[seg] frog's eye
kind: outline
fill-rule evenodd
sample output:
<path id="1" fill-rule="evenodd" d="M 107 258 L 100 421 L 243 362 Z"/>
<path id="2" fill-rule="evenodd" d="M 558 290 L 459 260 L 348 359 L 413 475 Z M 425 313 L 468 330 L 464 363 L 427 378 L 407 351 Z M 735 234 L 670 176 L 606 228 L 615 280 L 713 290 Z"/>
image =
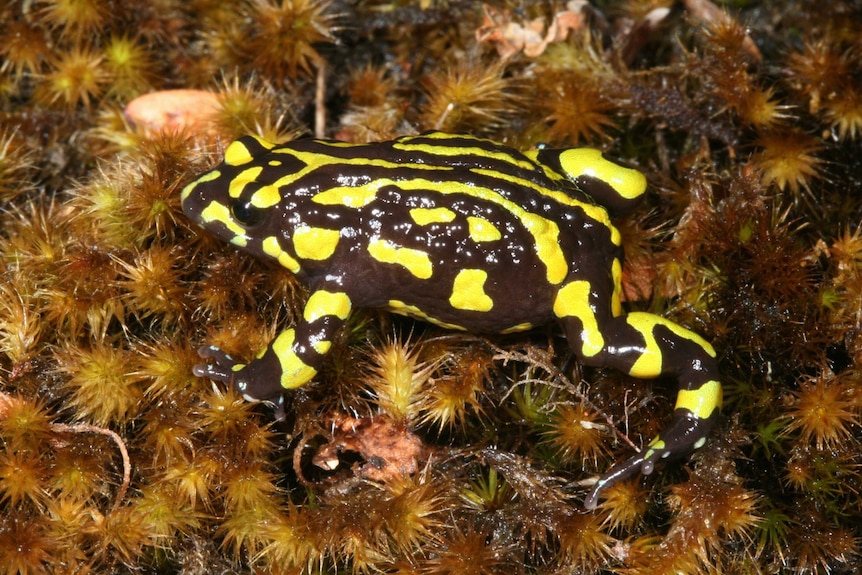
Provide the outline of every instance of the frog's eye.
<path id="1" fill-rule="evenodd" d="M 232 205 L 232 215 L 238 223 L 246 227 L 251 227 L 257 225 L 263 220 L 264 214 L 264 210 L 254 206 L 249 202 L 239 202 Z"/>

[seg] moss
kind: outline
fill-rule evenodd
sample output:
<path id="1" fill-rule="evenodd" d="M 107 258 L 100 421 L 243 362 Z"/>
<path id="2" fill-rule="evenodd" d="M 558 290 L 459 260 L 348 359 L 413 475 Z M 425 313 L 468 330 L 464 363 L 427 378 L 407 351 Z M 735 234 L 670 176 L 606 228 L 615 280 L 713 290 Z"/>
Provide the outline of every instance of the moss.
<path id="1" fill-rule="evenodd" d="M 460 0 L 110 2 L 47 0 L 0 4 L 0 342 L 0 573 L 97 572 L 449 573 L 854 573 L 862 569 L 859 533 L 862 338 L 858 327 L 862 289 L 862 174 L 858 150 L 862 119 L 858 7 L 850 2 L 737 2 L 723 15 L 704 2 L 599 2 L 576 19 L 556 3 L 493 2 L 493 9 Z M 437 128 L 472 132 L 525 148 L 539 144 L 596 146 L 646 173 L 651 188 L 643 208 L 620 221 L 627 253 L 625 307 L 659 312 L 707 336 L 718 349 L 725 386 L 725 419 L 703 452 L 654 474 L 612 486 L 598 509 L 586 514 L 580 504 L 589 480 L 662 427 L 671 408 L 673 389 L 572 363 L 557 329 L 483 339 L 369 311 L 351 316 L 315 383 L 289 394 L 282 418 L 192 375 L 196 347 L 207 341 L 247 360 L 301 313 L 305 290 L 286 270 L 267 267 L 206 236 L 180 213 L 179 190 L 197 174 L 218 162 L 228 141 L 249 131 L 279 142 L 314 132 L 358 142 Z M 121 112 L 128 101 L 148 90 L 205 89 L 216 95 L 216 109 L 193 128 L 152 132 Z M 117 433 L 130 457 L 130 485 L 117 447 L 100 433 Z M 409 463 L 409 473 L 392 474 L 382 458 Z M 552 22 L 567 29 L 565 40 L 549 34 Z"/>

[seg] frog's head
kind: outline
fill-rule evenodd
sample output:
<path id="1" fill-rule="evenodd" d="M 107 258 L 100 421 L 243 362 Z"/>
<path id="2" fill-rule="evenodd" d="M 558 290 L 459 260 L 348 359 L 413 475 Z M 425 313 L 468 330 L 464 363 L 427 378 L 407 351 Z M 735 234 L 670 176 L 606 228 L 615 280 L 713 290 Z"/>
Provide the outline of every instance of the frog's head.
<path id="1" fill-rule="evenodd" d="M 245 136 L 230 144 L 226 150 L 223 163 L 202 175 L 182 189 L 181 200 L 183 210 L 188 217 L 214 235 L 239 247 L 255 252 L 259 252 L 259 246 L 254 245 L 254 239 L 262 236 L 262 230 L 277 210 L 271 209 L 282 200 L 280 189 L 273 183 L 277 176 L 273 168 L 277 167 L 282 178 L 279 184 L 284 185 L 284 174 L 291 174 L 291 167 L 285 165 L 297 160 L 288 154 L 275 154 L 271 152 L 275 144 L 254 136 Z"/>

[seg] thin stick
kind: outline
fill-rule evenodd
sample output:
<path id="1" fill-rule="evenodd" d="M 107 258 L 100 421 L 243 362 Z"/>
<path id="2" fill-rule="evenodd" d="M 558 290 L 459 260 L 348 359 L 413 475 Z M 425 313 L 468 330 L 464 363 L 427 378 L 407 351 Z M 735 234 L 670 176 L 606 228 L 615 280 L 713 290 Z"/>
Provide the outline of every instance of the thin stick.
<path id="1" fill-rule="evenodd" d="M 52 423 L 51 427 L 56 430 L 62 432 L 83 433 L 90 432 L 104 435 L 112 438 L 117 445 L 121 453 L 123 461 L 123 480 L 116 498 L 112 511 L 116 510 L 123 499 L 124 498 L 130 484 L 131 467 L 129 454 L 125 445 L 121 437 L 115 432 L 109 429 L 99 427 L 89 424 L 70 424 Z"/>
<path id="2" fill-rule="evenodd" d="M 318 66 L 316 80 L 315 105 L 315 121 L 314 132 L 316 138 L 323 138 L 325 134 L 326 119 L 325 98 L 325 91 L 326 83 L 325 78 L 326 72 L 325 67 L 325 63 L 322 58 L 317 62 Z"/>

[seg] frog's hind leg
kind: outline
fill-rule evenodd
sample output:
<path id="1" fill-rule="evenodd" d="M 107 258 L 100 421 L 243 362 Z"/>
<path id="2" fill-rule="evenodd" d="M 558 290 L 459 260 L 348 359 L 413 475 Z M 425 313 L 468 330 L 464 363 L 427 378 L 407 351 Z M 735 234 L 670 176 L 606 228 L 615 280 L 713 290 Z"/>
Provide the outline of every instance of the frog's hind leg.
<path id="1" fill-rule="evenodd" d="M 698 335 L 668 320 L 649 313 L 636 312 L 614 317 L 603 317 L 594 313 L 597 306 L 589 305 L 592 294 L 583 293 L 581 303 L 561 304 L 554 308 L 564 325 L 573 351 L 588 365 L 610 367 L 640 378 L 653 378 L 665 375 L 675 376 L 680 385 L 672 421 L 645 449 L 613 467 L 599 479 L 585 501 L 585 507 L 595 508 L 601 490 L 640 471 L 645 474 L 651 473 L 657 461 L 684 455 L 704 444 L 717 419 L 722 400 L 722 389 L 718 377 L 715 352 L 710 344 Z"/>

